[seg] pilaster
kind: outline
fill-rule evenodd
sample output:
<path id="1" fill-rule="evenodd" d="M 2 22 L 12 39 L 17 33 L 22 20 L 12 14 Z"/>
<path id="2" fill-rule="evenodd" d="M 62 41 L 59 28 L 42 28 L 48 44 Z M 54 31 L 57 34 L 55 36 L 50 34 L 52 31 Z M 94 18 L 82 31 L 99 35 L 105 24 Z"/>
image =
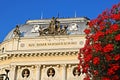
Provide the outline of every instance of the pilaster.
<path id="1" fill-rule="evenodd" d="M 40 75 L 41 69 L 41 65 L 36 65 L 36 80 L 41 80 L 41 73 Z"/>
<path id="2" fill-rule="evenodd" d="M 66 68 L 67 64 L 63 64 L 62 67 L 62 80 L 67 80 L 67 72 Z"/>
<path id="3" fill-rule="evenodd" d="M 11 65 L 10 76 L 10 80 L 17 80 L 15 79 L 16 77 L 16 65 Z"/>

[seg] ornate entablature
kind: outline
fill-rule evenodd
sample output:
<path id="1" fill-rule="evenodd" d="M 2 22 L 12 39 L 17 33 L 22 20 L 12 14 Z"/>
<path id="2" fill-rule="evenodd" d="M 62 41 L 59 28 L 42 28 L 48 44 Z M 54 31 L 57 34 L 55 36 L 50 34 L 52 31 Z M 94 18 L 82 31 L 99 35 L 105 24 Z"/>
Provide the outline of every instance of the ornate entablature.
<path id="1" fill-rule="evenodd" d="M 0 80 L 1 78 L 4 80 L 5 78 L 9 78 L 11 80 L 82 80 L 85 75 L 81 73 L 82 69 L 82 67 L 79 71 L 77 68 L 77 64 L 79 63 L 77 57 L 79 53 L 79 48 L 83 47 L 85 43 L 85 36 L 83 32 L 83 31 L 87 26 L 86 24 L 89 20 L 86 18 L 57 18 L 53 17 L 52 19 L 35 20 L 31 20 L 27 21 L 24 25 L 17 25 L 16 28 L 11 31 L 0 45 Z M 10 72 L 6 72 L 7 69 Z"/>

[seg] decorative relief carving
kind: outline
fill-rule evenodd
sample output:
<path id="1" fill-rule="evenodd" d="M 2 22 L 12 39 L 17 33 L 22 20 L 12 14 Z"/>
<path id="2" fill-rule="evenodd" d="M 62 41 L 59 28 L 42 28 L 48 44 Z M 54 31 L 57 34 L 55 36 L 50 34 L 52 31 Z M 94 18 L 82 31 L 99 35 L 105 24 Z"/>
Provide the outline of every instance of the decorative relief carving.
<path id="1" fill-rule="evenodd" d="M 22 72 L 22 77 L 24 78 L 28 78 L 30 74 L 30 73 L 29 69 L 24 69 Z"/>
<path id="2" fill-rule="evenodd" d="M 84 77 L 83 76 L 85 75 L 81 74 L 81 68 L 79 71 L 77 65 L 75 66 L 76 65 L 72 66 L 71 66 L 70 70 L 69 68 L 70 72 L 68 75 L 68 80 L 83 80 Z"/>
<path id="3" fill-rule="evenodd" d="M 48 78 L 49 77 L 54 77 L 55 73 L 55 72 L 54 68 L 49 68 L 47 71 Z"/>
<path id="4" fill-rule="evenodd" d="M 60 80 L 59 75 L 60 74 L 58 69 L 57 64 L 56 66 L 52 67 L 54 66 L 48 66 L 50 67 L 45 66 L 47 67 L 42 70 L 42 72 L 45 74 L 42 75 L 42 79 L 40 80 Z"/>
<path id="5" fill-rule="evenodd" d="M 20 64 L 17 69 L 17 73 L 16 80 L 35 80 L 34 74 L 35 68 L 30 68 L 33 66 L 26 66 L 28 65 L 24 66 L 20 66 Z"/>
<path id="6" fill-rule="evenodd" d="M 73 70 L 73 74 L 75 77 L 80 76 L 81 73 L 79 69 L 78 71 L 78 67 L 75 67 Z"/>
<path id="7" fill-rule="evenodd" d="M 82 45 L 84 44 L 84 41 L 80 41 L 79 44 Z"/>

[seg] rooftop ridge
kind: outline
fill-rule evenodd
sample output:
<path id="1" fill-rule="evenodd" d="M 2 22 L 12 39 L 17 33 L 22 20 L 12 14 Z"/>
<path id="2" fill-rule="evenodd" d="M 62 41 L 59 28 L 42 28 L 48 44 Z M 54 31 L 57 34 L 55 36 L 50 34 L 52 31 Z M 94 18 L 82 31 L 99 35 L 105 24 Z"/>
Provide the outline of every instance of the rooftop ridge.
<path id="1" fill-rule="evenodd" d="M 61 22 L 68 21 L 72 21 L 76 20 L 77 22 L 77 20 L 81 21 L 85 21 L 90 20 L 89 18 L 85 17 L 72 17 L 74 18 L 70 17 L 72 18 L 57 18 L 57 20 Z M 51 18 L 47 18 L 49 19 L 42 19 L 30 20 L 26 21 L 26 24 L 35 23 L 40 23 L 38 22 L 42 23 L 40 22 L 49 23 L 51 20 Z"/>

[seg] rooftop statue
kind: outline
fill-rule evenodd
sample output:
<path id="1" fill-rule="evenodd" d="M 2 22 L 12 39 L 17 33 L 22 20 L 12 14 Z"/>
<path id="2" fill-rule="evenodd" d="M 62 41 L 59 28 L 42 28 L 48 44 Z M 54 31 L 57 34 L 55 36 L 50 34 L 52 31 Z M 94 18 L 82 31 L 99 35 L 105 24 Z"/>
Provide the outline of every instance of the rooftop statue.
<path id="1" fill-rule="evenodd" d="M 56 20 L 58 19 L 54 17 L 51 19 L 51 21 L 48 28 L 49 31 L 47 32 L 51 35 L 56 35 L 63 34 L 61 35 L 66 34 L 66 31 L 67 27 L 65 26 L 61 29 L 60 25 L 61 27 L 60 22 L 61 21 Z"/>
<path id="2" fill-rule="evenodd" d="M 45 28 L 40 25 L 39 25 L 36 27 L 35 28 L 33 31 L 32 29 L 32 32 L 35 32 L 34 30 L 36 30 L 36 32 L 40 32 L 39 33 L 39 36 L 48 35 L 66 35 L 67 34 L 67 30 L 68 26 L 66 25 L 62 25 L 61 26 L 60 21 L 56 20 L 58 19 L 54 17 L 53 16 L 50 22 L 48 27 L 46 28 Z"/>
<path id="3" fill-rule="evenodd" d="M 41 26 L 40 26 L 38 31 L 40 36 L 43 35 L 43 30 Z"/>
<path id="4" fill-rule="evenodd" d="M 53 17 L 49 25 L 49 34 L 55 34 L 56 22 L 57 21 L 55 17 Z"/>
<path id="5" fill-rule="evenodd" d="M 66 35 L 67 34 L 67 30 L 68 26 L 66 25 L 65 24 L 61 30 L 60 31 L 61 36 L 62 35 Z"/>
<path id="6" fill-rule="evenodd" d="M 19 26 L 17 24 L 16 27 L 14 31 L 13 30 L 14 37 L 20 37 L 20 33 Z"/>

